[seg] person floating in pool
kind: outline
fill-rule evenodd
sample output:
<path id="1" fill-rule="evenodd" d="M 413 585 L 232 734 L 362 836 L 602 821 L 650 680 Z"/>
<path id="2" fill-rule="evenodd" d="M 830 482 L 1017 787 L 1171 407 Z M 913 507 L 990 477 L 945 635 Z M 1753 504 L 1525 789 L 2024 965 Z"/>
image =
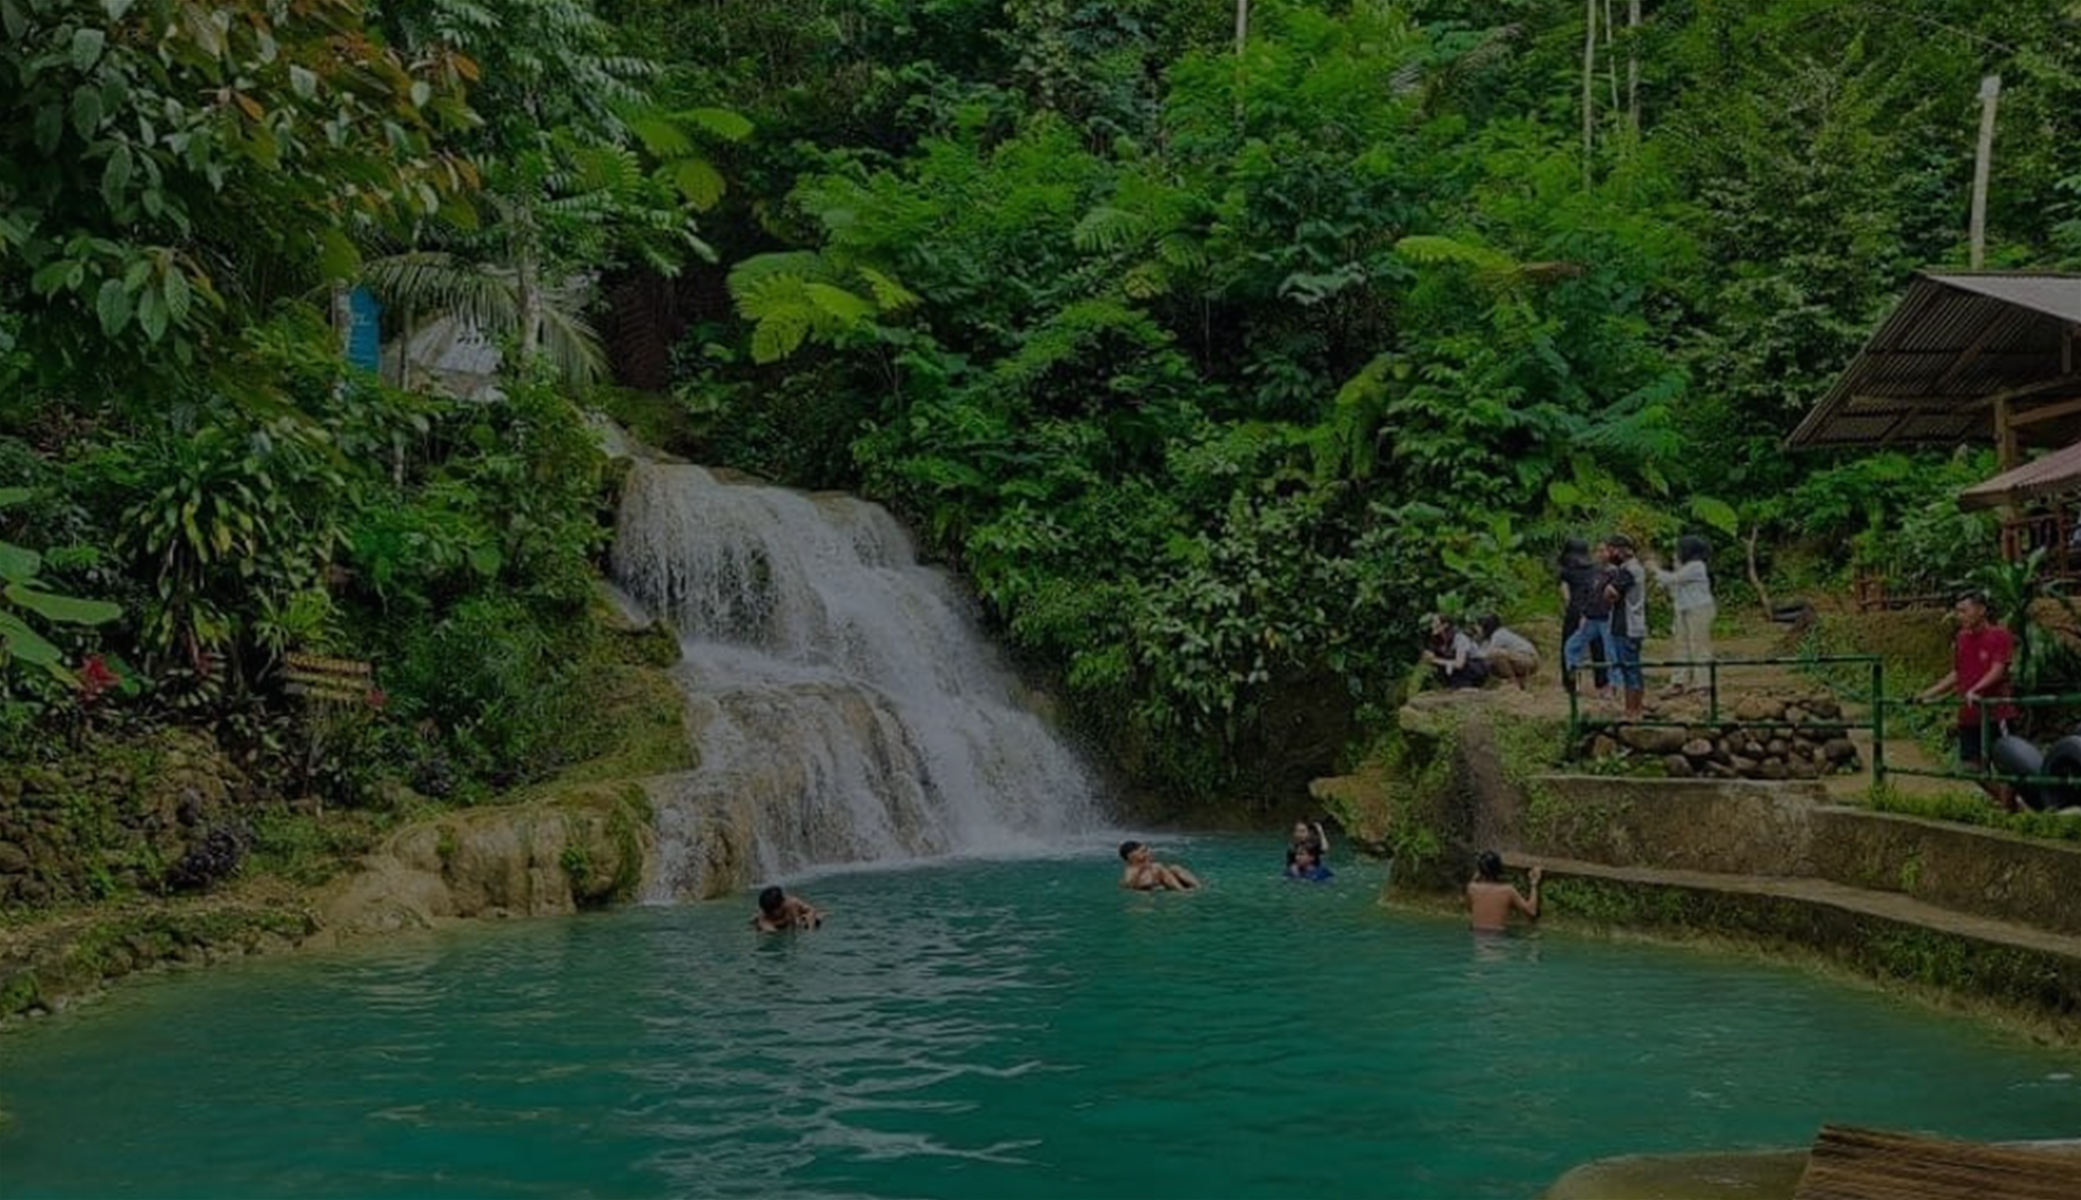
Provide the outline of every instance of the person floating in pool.
<path id="1" fill-rule="evenodd" d="M 1305 846 L 1311 849 L 1317 865 L 1325 865 L 1329 847 L 1329 840 L 1320 822 L 1296 821 L 1292 828 L 1289 847 L 1286 853 L 1286 863 L 1289 868 L 1293 865 L 1298 851 Z"/>
<path id="2" fill-rule="evenodd" d="M 1543 869 L 1535 865 L 1529 872 L 1530 898 L 1502 879 L 1503 863 L 1499 854 L 1490 849 L 1478 855 L 1476 876 L 1466 886 L 1466 902 L 1470 912 L 1470 925 L 1476 932 L 1505 932 L 1512 909 L 1523 912 L 1528 918 L 1537 919 L 1540 912 L 1540 887 Z"/>
<path id="3" fill-rule="evenodd" d="M 1168 890 L 1183 891 L 1195 890 L 1201 886 L 1200 881 L 1186 867 L 1155 862 L 1149 847 L 1142 842 L 1130 840 L 1120 844 L 1119 855 L 1124 864 L 1120 888 L 1145 891 Z"/>
<path id="4" fill-rule="evenodd" d="M 823 915 L 821 911 L 802 898 L 789 896 L 777 885 L 764 888 L 758 896 L 758 911 L 752 918 L 752 928 L 763 933 L 775 933 L 793 930 L 814 930 L 820 926 Z"/>
<path id="5" fill-rule="evenodd" d="M 1298 881 L 1325 882 L 1333 878 L 1333 871 L 1321 862 L 1312 843 L 1302 843 L 1289 851 L 1289 860 L 1284 873 L 1287 879 Z"/>

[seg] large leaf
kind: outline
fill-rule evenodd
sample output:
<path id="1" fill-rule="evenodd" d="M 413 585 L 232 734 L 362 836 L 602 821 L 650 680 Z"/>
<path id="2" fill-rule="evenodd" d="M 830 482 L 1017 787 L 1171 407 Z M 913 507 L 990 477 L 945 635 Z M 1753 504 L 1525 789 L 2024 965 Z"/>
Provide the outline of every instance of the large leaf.
<path id="1" fill-rule="evenodd" d="M 1690 507 L 1693 515 L 1713 529 L 1730 537 L 1737 535 L 1739 522 L 1735 509 L 1723 501 L 1707 496 L 1697 496 L 1692 499 Z"/>
<path id="2" fill-rule="evenodd" d="M 37 552 L 5 542 L 0 540 L 0 580 L 27 582 L 34 579 L 41 566 L 41 557 Z"/>
<path id="3" fill-rule="evenodd" d="M 676 115 L 718 138 L 729 141 L 740 141 L 749 136 L 753 129 L 752 122 L 740 114 L 730 110 L 713 107 L 698 107 Z"/>
<path id="4" fill-rule="evenodd" d="M 721 173 L 706 159 L 696 156 L 689 156 L 676 161 L 670 169 L 674 184 L 687 201 L 702 211 L 712 208 L 724 194 L 726 183 Z"/>
<path id="5" fill-rule="evenodd" d="M 120 607 L 114 603 L 64 596 L 37 590 L 18 582 L 9 584 L 3 591 L 7 598 L 18 606 L 37 613 L 49 620 L 71 624 L 97 625 L 114 619 L 122 614 Z"/>
<path id="6" fill-rule="evenodd" d="M 874 317 L 877 311 L 876 306 L 870 301 L 842 288 L 822 283 L 808 283 L 804 291 L 815 307 L 849 328 Z"/>
<path id="7" fill-rule="evenodd" d="M 4 611 L 0 611 L 0 648 L 4 648 L 5 655 L 0 657 L 1 662 L 6 657 L 14 657 L 37 666 L 52 666 L 59 663 L 62 656 L 58 648 L 43 638 L 19 619 Z"/>

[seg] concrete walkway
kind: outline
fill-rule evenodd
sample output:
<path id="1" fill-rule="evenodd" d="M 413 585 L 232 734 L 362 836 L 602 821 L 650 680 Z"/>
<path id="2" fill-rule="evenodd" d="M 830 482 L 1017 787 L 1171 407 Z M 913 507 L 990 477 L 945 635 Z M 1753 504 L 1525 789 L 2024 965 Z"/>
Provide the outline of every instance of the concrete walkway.
<path id="1" fill-rule="evenodd" d="M 1524 870 L 1537 865 L 1552 879 L 1578 878 L 1736 895 L 1785 899 L 1920 928 L 2000 946 L 2081 961 L 2081 939 L 2028 926 L 1955 912 L 1893 892 L 1862 889 L 1816 878 L 1748 875 L 1611 865 L 1526 854 L 1506 854 L 1507 865 Z"/>

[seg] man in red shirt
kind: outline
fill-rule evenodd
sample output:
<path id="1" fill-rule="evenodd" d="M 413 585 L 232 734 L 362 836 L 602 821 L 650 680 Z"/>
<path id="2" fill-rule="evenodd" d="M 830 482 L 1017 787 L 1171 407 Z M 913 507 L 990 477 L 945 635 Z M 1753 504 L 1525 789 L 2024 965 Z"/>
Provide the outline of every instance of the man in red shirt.
<path id="1" fill-rule="evenodd" d="M 2015 642 L 2009 631 L 1989 621 L 1985 597 L 1973 592 L 1958 599 L 1954 610 L 1959 627 L 1954 646 L 1954 669 L 1917 696 L 1926 701 L 1956 691 L 1963 700 L 1956 719 L 1960 761 L 1969 768 L 1983 768 L 1992 742 L 2009 733 L 2009 722 L 2017 716 L 2017 707 L 2005 701 L 2012 695 L 2010 672 Z M 1980 785 L 1999 805 L 2013 812 L 2018 807 L 2008 785 L 1988 780 Z"/>

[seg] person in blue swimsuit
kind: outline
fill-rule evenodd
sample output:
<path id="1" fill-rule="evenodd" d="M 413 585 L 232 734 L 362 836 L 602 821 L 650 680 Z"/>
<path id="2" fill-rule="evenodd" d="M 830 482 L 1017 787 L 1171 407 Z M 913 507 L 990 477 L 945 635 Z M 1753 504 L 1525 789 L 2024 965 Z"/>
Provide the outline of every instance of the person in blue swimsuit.
<path id="1" fill-rule="evenodd" d="M 1287 879 L 1297 881 L 1325 882 L 1332 878 L 1334 872 L 1321 862 L 1313 845 L 1307 842 L 1293 847 L 1284 874 Z"/>

